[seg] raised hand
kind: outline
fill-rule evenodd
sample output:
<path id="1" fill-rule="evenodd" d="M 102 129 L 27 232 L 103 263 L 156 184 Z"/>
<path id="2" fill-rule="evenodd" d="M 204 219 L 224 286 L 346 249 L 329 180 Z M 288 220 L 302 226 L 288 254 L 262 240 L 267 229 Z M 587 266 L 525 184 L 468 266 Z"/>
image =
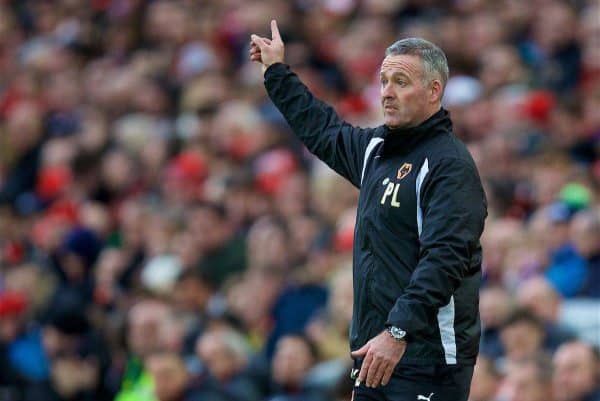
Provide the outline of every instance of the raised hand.
<path id="1" fill-rule="evenodd" d="M 276 20 L 271 20 L 271 39 L 266 38 L 253 34 L 251 35 L 250 60 L 252 61 L 256 61 L 262 64 L 262 68 L 263 74 L 269 66 L 275 63 L 283 62 L 284 58 L 284 44 L 281 38 Z"/>

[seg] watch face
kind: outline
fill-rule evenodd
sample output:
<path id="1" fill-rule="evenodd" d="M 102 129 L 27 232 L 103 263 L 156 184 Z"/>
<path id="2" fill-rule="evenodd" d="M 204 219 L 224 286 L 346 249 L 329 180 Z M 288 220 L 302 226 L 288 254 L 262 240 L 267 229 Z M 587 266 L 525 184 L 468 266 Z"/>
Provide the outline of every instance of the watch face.
<path id="1" fill-rule="evenodd" d="M 398 339 L 402 339 L 406 334 L 407 333 L 403 330 L 397 327 L 392 327 L 394 326 L 390 327 L 390 332 L 394 338 Z"/>

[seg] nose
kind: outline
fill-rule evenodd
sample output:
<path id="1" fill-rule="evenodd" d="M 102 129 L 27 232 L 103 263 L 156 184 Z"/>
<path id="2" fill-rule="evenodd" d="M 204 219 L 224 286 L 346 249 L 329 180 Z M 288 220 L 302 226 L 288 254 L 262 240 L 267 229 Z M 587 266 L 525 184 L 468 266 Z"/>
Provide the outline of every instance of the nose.
<path id="1" fill-rule="evenodd" d="M 395 96 L 390 84 L 388 83 L 387 83 L 381 86 L 381 95 L 382 99 L 389 99 L 394 97 Z"/>

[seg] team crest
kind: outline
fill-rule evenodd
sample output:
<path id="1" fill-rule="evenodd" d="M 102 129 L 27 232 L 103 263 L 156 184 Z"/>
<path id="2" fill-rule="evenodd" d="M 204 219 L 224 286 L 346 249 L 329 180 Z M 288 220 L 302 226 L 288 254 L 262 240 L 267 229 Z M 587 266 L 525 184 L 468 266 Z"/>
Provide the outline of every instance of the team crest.
<path id="1" fill-rule="evenodd" d="M 410 163 L 404 163 L 400 169 L 399 167 L 397 174 L 397 178 L 398 180 L 402 180 L 404 178 L 411 172 L 412 168 L 412 164 Z"/>

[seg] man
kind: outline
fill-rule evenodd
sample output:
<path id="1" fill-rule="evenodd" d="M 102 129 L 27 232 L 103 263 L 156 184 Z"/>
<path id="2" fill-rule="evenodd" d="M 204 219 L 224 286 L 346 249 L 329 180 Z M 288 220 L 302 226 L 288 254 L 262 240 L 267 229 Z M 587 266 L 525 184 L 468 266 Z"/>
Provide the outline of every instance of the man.
<path id="1" fill-rule="evenodd" d="M 584 211 L 576 214 L 573 219 L 570 226 L 570 237 L 578 254 L 582 256 L 586 261 L 588 266 L 588 274 L 587 279 L 579 295 L 583 297 L 600 298 L 600 215 L 591 211 Z"/>
<path id="2" fill-rule="evenodd" d="M 501 324 L 499 337 L 504 353 L 504 357 L 502 361 L 505 369 L 508 370 L 513 362 L 517 362 L 525 358 L 529 358 L 548 350 L 544 346 L 547 334 L 542 320 L 526 309 L 517 309 Z"/>
<path id="3" fill-rule="evenodd" d="M 504 401 L 546 401 L 552 399 L 552 388 L 551 384 L 552 376 L 552 369 L 548 359 L 543 355 L 539 354 L 514 363 L 507 372 L 507 374 L 501 386 L 498 399 Z"/>
<path id="4" fill-rule="evenodd" d="M 557 351 L 554 356 L 553 361 L 555 371 L 553 379 L 555 401 L 600 401 L 600 356 L 598 352 L 586 343 L 574 341 L 562 345 Z"/>
<path id="5" fill-rule="evenodd" d="M 196 345 L 196 354 L 205 367 L 227 396 L 233 401 L 257 401 L 262 398 L 258 386 L 254 381 L 249 371 L 249 348 L 244 337 L 233 329 L 216 327 L 205 331 L 198 339 Z"/>
<path id="6" fill-rule="evenodd" d="M 152 379 L 152 385 L 153 389 L 152 393 L 147 395 L 137 394 L 137 397 L 127 398 L 127 401 L 197 401 L 201 400 L 220 401 L 231 401 L 230 397 L 223 393 L 217 384 L 205 377 L 199 377 L 195 378 L 190 375 L 186 368 L 185 362 L 179 354 L 161 351 L 152 354 L 147 358 L 146 363 L 148 371 Z"/>
<path id="7" fill-rule="evenodd" d="M 291 334 L 280 338 L 277 343 L 271 365 L 271 377 L 273 384 L 273 394 L 269 401 L 319 401 L 324 399 L 322 395 L 307 386 L 307 377 L 310 371 L 315 365 L 317 361 L 317 350 L 314 344 L 307 338 L 302 335 L 297 335 Z"/>
<path id="8" fill-rule="evenodd" d="M 169 306 L 159 301 L 148 299 L 143 299 L 128 310 L 126 339 L 128 347 L 131 352 L 127 359 L 122 376 L 120 389 L 115 398 L 116 401 L 147 400 L 156 401 L 156 397 L 152 396 L 153 381 L 146 362 L 149 357 L 161 349 L 161 341 L 160 334 L 161 330 L 172 317 L 172 311 Z"/>
<path id="9" fill-rule="evenodd" d="M 501 375 L 492 359 L 480 355 L 475 366 L 473 377 L 470 390 L 470 396 L 469 401 L 491 401 L 495 399 L 500 385 Z"/>
<path id="10" fill-rule="evenodd" d="M 561 326 L 559 321 L 562 299 L 556 290 L 545 277 L 539 276 L 535 276 L 521 283 L 517 289 L 516 297 L 519 306 L 528 310 L 543 322 L 545 335 L 544 348 L 553 353 L 562 343 L 572 340 L 576 336 L 567 329 Z"/>
<path id="11" fill-rule="evenodd" d="M 466 401 L 478 349 L 480 330 L 478 308 L 481 256 L 480 237 L 487 212 L 485 197 L 474 162 L 463 144 L 453 135 L 450 117 L 440 104 L 448 74 L 446 57 L 438 47 L 422 39 L 411 38 L 398 41 L 387 49 L 381 68 L 381 99 L 385 124 L 376 128 L 360 129 L 342 121 L 331 107 L 315 98 L 284 62 L 284 46 L 276 22 L 271 21 L 272 39 L 251 36 L 250 59 L 262 63 L 267 93 L 309 150 L 360 189 L 353 254 L 354 302 L 350 342 L 357 373 L 354 400 L 416 401 Z"/>
<path id="12" fill-rule="evenodd" d="M 501 357 L 504 351 L 500 338 L 500 330 L 502 325 L 515 310 L 514 302 L 510 293 L 504 287 L 494 285 L 492 286 L 487 286 L 480 291 L 480 300 L 479 304 L 480 318 L 482 329 L 482 337 L 480 345 L 480 353 L 484 354 L 494 359 Z"/>

